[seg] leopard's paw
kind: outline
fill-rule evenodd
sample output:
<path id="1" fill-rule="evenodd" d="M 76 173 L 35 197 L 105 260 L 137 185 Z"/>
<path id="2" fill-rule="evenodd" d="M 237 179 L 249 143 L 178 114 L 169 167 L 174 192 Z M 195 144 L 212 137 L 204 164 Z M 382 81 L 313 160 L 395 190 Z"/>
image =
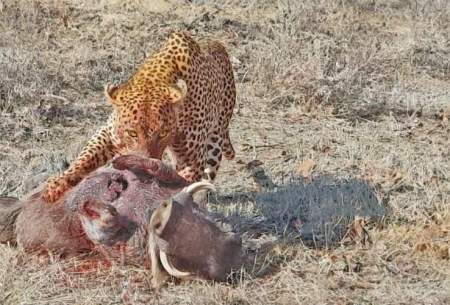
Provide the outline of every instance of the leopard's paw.
<path id="1" fill-rule="evenodd" d="M 48 180 L 46 185 L 43 191 L 42 192 L 41 196 L 43 200 L 49 203 L 53 203 L 59 200 L 70 187 L 70 185 L 64 177 L 60 176 L 58 177 L 53 177 Z"/>

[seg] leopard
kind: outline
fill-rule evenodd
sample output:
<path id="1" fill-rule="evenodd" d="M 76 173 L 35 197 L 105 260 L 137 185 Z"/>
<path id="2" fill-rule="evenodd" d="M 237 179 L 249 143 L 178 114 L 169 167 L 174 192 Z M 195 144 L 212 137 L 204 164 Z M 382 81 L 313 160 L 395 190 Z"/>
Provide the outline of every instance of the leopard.
<path id="1" fill-rule="evenodd" d="M 123 83 L 105 86 L 104 96 L 113 109 L 107 121 L 90 139 L 78 155 L 65 171 L 48 179 L 41 193 L 45 202 L 54 203 L 95 169 L 111 161 L 114 157 L 132 153 L 151 158 L 161 159 L 168 154 L 177 172 L 190 183 L 205 179 L 211 182 L 215 179 L 223 156 L 229 160 L 234 159 L 235 153 L 229 134 L 229 124 L 232 117 L 236 101 L 236 89 L 232 65 L 225 45 L 214 39 L 195 40 L 187 31 L 175 31 L 170 34 L 165 42 L 156 52 L 146 58 L 133 74 Z"/>

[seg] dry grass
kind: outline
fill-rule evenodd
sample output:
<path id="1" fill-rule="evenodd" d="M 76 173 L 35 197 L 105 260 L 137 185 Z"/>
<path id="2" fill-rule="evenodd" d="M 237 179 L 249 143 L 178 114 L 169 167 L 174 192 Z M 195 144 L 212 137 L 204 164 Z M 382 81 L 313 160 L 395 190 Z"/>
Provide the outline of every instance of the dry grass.
<path id="1" fill-rule="evenodd" d="M 149 288 L 147 271 L 131 267 L 95 268 L 84 274 L 77 272 L 84 259 L 62 261 L 55 258 L 42 262 L 10 246 L 0 246 L 0 304 L 122 304 L 124 291 L 135 304 L 450 304 L 450 138 L 450 4 L 447 0 L 425 1 L 353 0 L 279 1 L 229 0 L 220 2 L 168 0 L 87 1 L 12 0 L 0 2 L 0 194 L 21 196 L 53 173 L 63 169 L 93 132 L 106 118 L 110 110 L 101 93 L 104 83 L 124 81 L 146 55 L 157 49 L 171 30 L 186 29 L 199 37 L 213 36 L 225 42 L 233 58 L 238 90 L 238 102 L 231 128 L 231 136 L 238 152 L 236 161 L 225 162 L 218 180 L 220 190 L 211 207 L 225 214 L 243 235 L 248 252 L 256 259 L 233 285 L 200 282 L 172 284 L 157 294 Z M 266 172 L 278 185 L 298 174 L 297 168 L 305 160 L 312 159 L 315 165 L 308 178 L 327 176 L 368 181 L 390 213 L 385 225 L 368 230 L 373 244 L 338 245 L 327 249 L 306 246 L 295 236 L 271 229 L 258 230 L 281 218 L 260 213 L 253 183 L 244 165 L 255 158 L 261 161 Z"/>

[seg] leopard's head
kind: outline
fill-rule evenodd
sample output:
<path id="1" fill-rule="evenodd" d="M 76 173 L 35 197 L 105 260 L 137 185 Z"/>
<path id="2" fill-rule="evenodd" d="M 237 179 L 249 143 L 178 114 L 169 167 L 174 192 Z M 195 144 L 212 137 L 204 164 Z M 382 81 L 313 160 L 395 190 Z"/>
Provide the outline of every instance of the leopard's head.
<path id="1" fill-rule="evenodd" d="M 146 88 L 131 89 L 126 86 L 106 86 L 105 91 L 105 95 L 112 105 L 116 115 L 116 124 L 114 130 L 114 135 L 118 143 L 118 154 L 137 153 L 142 154 L 147 157 L 161 159 L 164 151 L 168 145 L 172 142 L 177 130 L 176 110 L 184 100 L 186 93 L 186 87 L 177 85 L 157 85 Z"/>

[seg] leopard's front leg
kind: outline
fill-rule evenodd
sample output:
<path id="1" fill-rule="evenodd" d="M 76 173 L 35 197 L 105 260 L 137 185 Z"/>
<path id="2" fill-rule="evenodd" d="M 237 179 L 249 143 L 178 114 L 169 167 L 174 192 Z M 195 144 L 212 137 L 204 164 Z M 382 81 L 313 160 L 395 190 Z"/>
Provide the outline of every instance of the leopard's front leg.
<path id="1" fill-rule="evenodd" d="M 200 181 L 202 177 L 204 172 L 203 171 L 200 167 L 194 166 L 186 166 L 180 171 L 178 171 L 178 174 L 184 178 L 189 182 L 191 183 L 195 182 Z"/>
<path id="2" fill-rule="evenodd" d="M 51 177 L 47 182 L 41 196 L 47 202 L 53 203 L 57 201 L 64 193 L 83 179 L 84 177 L 97 168 L 103 165 L 115 155 L 115 149 L 112 140 L 111 130 L 109 126 L 104 126 L 98 133 L 93 136 L 75 160 L 66 171 L 64 171 L 62 175 Z"/>

